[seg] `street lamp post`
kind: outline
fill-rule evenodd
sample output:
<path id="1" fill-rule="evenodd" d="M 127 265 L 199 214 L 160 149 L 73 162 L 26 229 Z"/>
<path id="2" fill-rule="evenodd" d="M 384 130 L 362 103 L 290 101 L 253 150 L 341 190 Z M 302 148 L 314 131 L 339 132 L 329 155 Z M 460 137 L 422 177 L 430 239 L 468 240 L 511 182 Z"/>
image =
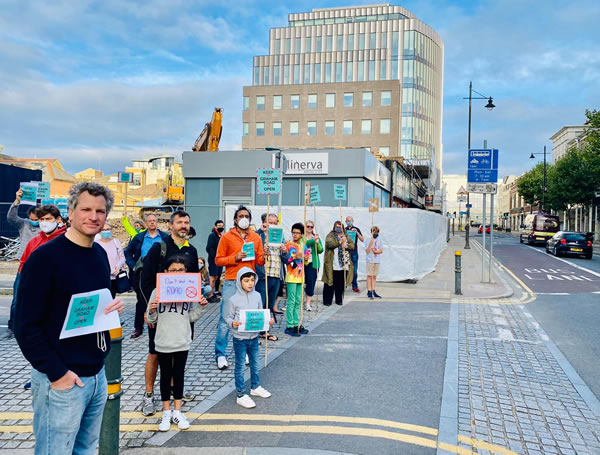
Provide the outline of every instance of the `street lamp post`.
<path id="1" fill-rule="evenodd" d="M 470 150 L 471 144 L 471 125 L 472 103 L 472 99 L 482 99 L 489 100 L 485 107 L 489 110 L 492 110 L 495 106 L 493 103 L 493 98 L 484 96 L 478 92 L 472 89 L 472 81 L 470 81 L 469 88 L 469 97 L 464 99 L 469 99 L 468 130 L 468 150 Z M 465 229 L 465 249 L 470 249 L 469 239 L 470 227 L 470 194 L 471 193 L 467 192 L 467 211 Z M 478 97 L 473 97 L 473 91 L 478 95 Z"/>
<path id="2" fill-rule="evenodd" d="M 530 158 L 530 159 L 534 159 L 536 154 L 537 155 L 543 154 L 543 177 L 542 200 L 541 211 L 544 212 L 545 206 L 545 198 L 547 187 L 547 162 L 546 157 L 547 155 L 546 150 L 546 146 L 544 146 L 544 150 L 543 153 L 531 153 Z"/>

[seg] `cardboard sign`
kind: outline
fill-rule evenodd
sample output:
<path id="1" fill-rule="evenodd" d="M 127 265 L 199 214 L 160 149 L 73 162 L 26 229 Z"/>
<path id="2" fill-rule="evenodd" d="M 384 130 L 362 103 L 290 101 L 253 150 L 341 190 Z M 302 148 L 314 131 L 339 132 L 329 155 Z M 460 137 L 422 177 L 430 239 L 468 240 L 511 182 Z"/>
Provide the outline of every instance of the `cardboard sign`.
<path id="1" fill-rule="evenodd" d="M 377 198 L 371 198 L 369 201 L 369 212 L 371 213 L 378 212 L 379 210 L 379 199 Z"/>
<path id="2" fill-rule="evenodd" d="M 113 300 L 109 290 L 107 289 L 102 289 L 85 293 L 75 294 L 71 298 L 59 339 L 67 338 L 105 331 L 121 327 L 118 312 L 114 311 L 108 314 L 104 314 L 104 310 Z"/>
<path id="3" fill-rule="evenodd" d="M 310 204 L 311 185 L 310 182 L 305 182 L 304 187 L 304 201 L 305 205 Z"/>
<path id="4" fill-rule="evenodd" d="M 270 246 L 280 246 L 283 242 L 283 228 L 279 226 L 269 226 L 268 231 L 268 242 Z"/>
<path id="5" fill-rule="evenodd" d="M 162 303 L 175 302 L 198 302 L 202 292 L 201 281 L 201 275 L 198 273 L 159 273 L 157 276 L 157 290 L 156 295 L 157 301 Z"/>
<path id="6" fill-rule="evenodd" d="M 334 184 L 334 190 L 335 200 L 346 200 L 346 185 L 340 184 Z"/>
<path id="7" fill-rule="evenodd" d="M 346 233 L 351 240 L 356 244 L 357 232 L 352 230 L 347 230 Z"/>
<path id="8" fill-rule="evenodd" d="M 253 332 L 268 331 L 270 327 L 270 310 L 245 310 L 241 309 L 239 315 L 241 324 L 238 329 L 239 332 Z"/>
<path id="9" fill-rule="evenodd" d="M 118 172 L 118 182 L 121 183 L 133 183 L 133 173 L 129 172 Z"/>
<path id="10" fill-rule="evenodd" d="M 37 198 L 40 199 L 50 198 L 50 183 L 48 182 L 37 182 Z"/>
<path id="11" fill-rule="evenodd" d="M 255 255 L 254 244 L 253 242 L 245 242 L 242 248 L 242 252 L 245 252 L 247 256 L 241 260 L 243 261 L 243 262 L 256 260 L 255 259 Z"/>
<path id="12" fill-rule="evenodd" d="M 257 194 L 273 194 L 278 195 L 281 191 L 281 183 L 280 170 L 276 168 L 257 168 Z"/>
<path id="13" fill-rule="evenodd" d="M 47 205 L 55 205 L 55 199 L 51 198 L 47 198 L 49 199 L 43 199 L 41 200 L 41 204 L 42 206 Z"/>
<path id="14" fill-rule="evenodd" d="M 320 193 L 318 185 L 314 185 L 316 186 L 311 187 L 310 194 L 310 203 L 313 204 L 317 203 L 321 201 Z"/>
<path id="15" fill-rule="evenodd" d="M 65 220 L 69 219 L 68 218 L 68 199 L 64 198 L 58 198 L 54 199 L 54 204 L 56 204 L 61 214 L 61 217 Z"/>
<path id="16" fill-rule="evenodd" d="M 37 196 L 38 186 L 37 182 L 20 182 L 20 188 L 23 192 L 21 199 L 21 204 L 30 205 L 37 205 Z"/>

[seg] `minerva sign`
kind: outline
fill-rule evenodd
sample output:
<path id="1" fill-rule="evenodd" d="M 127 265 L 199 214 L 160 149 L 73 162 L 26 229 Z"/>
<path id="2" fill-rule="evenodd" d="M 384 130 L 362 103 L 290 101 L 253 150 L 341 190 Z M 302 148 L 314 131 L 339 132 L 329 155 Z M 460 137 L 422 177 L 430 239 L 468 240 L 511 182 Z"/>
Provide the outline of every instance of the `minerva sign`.
<path id="1" fill-rule="evenodd" d="M 293 154 L 285 154 L 286 164 L 285 174 L 289 175 L 306 174 L 304 175 L 328 174 L 328 153 L 295 153 Z"/>

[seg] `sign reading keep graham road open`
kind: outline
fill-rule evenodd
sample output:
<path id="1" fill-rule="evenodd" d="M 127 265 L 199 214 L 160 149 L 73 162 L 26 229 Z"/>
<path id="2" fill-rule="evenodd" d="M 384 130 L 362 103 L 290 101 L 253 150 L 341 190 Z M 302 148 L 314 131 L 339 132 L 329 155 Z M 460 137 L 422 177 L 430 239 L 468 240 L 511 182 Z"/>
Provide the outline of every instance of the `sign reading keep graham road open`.
<path id="1" fill-rule="evenodd" d="M 273 168 L 258 168 L 257 171 L 257 194 L 279 194 L 281 191 L 281 182 L 280 173 L 279 169 Z"/>

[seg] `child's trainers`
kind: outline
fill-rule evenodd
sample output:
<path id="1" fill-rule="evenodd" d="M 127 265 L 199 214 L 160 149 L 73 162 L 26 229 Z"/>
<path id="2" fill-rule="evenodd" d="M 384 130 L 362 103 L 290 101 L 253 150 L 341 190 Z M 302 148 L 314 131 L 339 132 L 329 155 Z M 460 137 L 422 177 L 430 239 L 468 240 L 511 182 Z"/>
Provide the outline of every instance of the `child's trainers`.
<path id="1" fill-rule="evenodd" d="M 256 407 L 256 404 L 248 394 L 244 394 L 243 396 L 237 398 L 236 402 L 241 406 L 248 409 Z"/>
<path id="2" fill-rule="evenodd" d="M 369 299 L 373 299 L 374 298 L 373 295 L 372 291 L 369 290 L 367 294 L 367 296 Z"/>
<path id="3" fill-rule="evenodd" d="M 184 430 L 189 429 L 190 425 L 190 424 L 186 417 L 181 411 L 175 410 L 173 413 L 171 420 L 173 423 L 177 424 L 180 430 Z"/>
<path id="4" fill-rule="evenodd" d="M 250 395 L 257 396 L 263 398 L 267 398 L 271 397 L 271 393 L 269 392 L 261 386 L 259 386 L 255 389 L 251 389 Z"/>
<path id="5" fill-rule="evenodd" d="M 162 418 L 160 423 L 159 424 L 159 431 L 163 432 L 170 431 L 172 412 L 171 414 L 171 410 L 163 410 Z"/>

